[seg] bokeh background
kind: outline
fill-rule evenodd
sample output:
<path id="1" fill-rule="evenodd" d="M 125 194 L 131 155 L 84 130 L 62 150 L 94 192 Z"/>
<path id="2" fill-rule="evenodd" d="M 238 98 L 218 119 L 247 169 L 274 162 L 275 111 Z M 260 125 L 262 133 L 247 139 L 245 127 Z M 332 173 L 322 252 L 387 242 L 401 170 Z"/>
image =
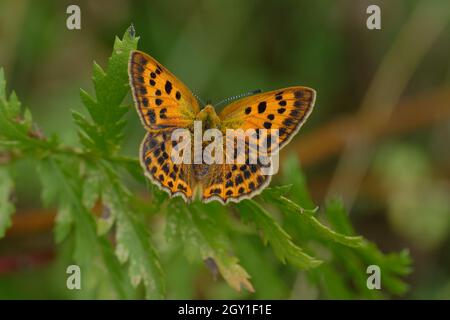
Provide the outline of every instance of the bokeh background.
<path id="1" fill-rule="evenodd" d="M 4 67 L 9 89 L 14 89 L 46 134 L 57 134 L 68 144 L 78 144 L 78 139 L 70 110 L 83 110 L 78 94 L 80 87 L 92 89 L 90 78 L 93 59 L 103 65 L 111 51 L 115 35 L 121 35 L 132 22 L 140 39 L 139 48 L 155 57 L 204 100 L 216 102 L 231 96 L 256 89 L 269 90 L 295 85 L 304 85 L 317 89 L 318 95 L 315 110 L 303 129 L 282 154 L 295 153 L 300 160 L 315 202 L 321 204 L 327 199 L 337 196 L 343 199 L 357 231 L 387 251 L 408 248 L 412 254 L 414 270 L 407 280 L 411 287 L 405 298 L 449 299 L 450 295 L 450 16 L 450 3 L 446 0 L 419 1 L 411 0 L 383 1 L 367 0 L 271 1 L 254 0 L 142 1 L 107 0 L 97 1 L 50 1 L 0 0 L 0 66 Z M 23 163 L 17 173 L 17 212 L 6 238 L 0 241 L 0 298 L 66 298 L 65 273 L 56 271 L 66 257 L 55 248 L 51 230 L 54 213 L 51 209 L 42 209 L 39 184 L 32 163 Z M 222 283 L 208 283 L 206 290 L 202 277 L 194 274 L 194 286 L 174 297 L 211 298 L 240 297 L 223 287 Z M 135 113 L 130 112 L 124 153 L 135 157 L 144 132 Z M 382 30 L 366 29 L 366 9 L 371 3 L 381 6 Z M 81 30 L 66 29 L 66 6 L 75 3 L 81 7 Z M 285 283 L 274 289 L 273 298 L 289 298 L 289 286 Z M 165 273 L 176 275 L 181 262 L 174 259 Z"/>

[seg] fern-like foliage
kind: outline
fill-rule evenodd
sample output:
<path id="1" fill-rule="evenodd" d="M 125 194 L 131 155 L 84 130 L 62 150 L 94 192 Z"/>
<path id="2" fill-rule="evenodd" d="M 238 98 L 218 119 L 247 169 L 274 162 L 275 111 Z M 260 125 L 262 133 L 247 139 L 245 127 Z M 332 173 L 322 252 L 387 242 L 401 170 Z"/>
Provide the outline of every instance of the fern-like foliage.
<path id="1" fill-rule="evenodd" d="M 124 157 L 119 153 L 126 123 L 124 116 L 131 106 L 122 104 L 129 91 L 127 69 L 129 53 L 137 47 L 138 39 L 129 28 L 121 39 L 116 38 L 112 54 L 105 70 L 94 62 L 93 73 L 94 95 L 81 89 L 80 96 L 89 116 L 73 111 L 73 118 L 78 127 L 81 147 L 63 145 L 56 137 L 48 138 L 38 128 L 27 109 L 22 108 L 15 94 L 6 95 L 4 74 L 0 70 L 0 237 L 4 236 L 14 210 L 11 197 L 14 191 L 14 180 L 11 173 L 16 162 L 26 158 L 35 161 L 42 186 L 43 205 L 57 207 L 54 233 L 56 243 L 72 243 L 72 258 L 83 270 L 83 298 L 93 298 L 99 287 L 108 287 L 113 292 L 112 297 L 124 299 L 139 298 L 142 294 L 147 298 L 165 298 L 167 282 L 175 292 L 178 285 L 165 278 L 158 248 L 169 245 L 175 253 L 182 250 L 192 265 L 203 260 L 214 276 L 220 274 L 227 284 L 242 295 L 254 293 L 254 297 L 271 297 L 272 293 L 287 291 L 276 275 L 276 269 L 283 267 L 293 277 L 304 274 L 306 280 L 318 290 L 320 298 L 380 298 L 390 294 L 401 295 L 408 289 L 402 278 L 410 272 L 410 259 L 406 252 L 384 255 L 374 244 L 355 234 L 345 210 L 339 201 L 328 202 L 322 210 L 317 210 L 307 191 L 305 180 L 297 162 L 293 157 L 284 165 L 284 185 L 268 188 L 257 198 L 226 207 L 216 203 L 187 205 L 179 199 L 171 199 L 152 186 L 149 187 L 149 200 L 144 200 L 129 191 L 121 172 L 128 171 L 143 182 L 137 159 Z M 373 263 L 382 269 L 383 292 L 369 290 L 366 285 L 366 267 Z M 156 215 L 165 222 L 167 245 L 154 245 L 149 218 Z M 180 274 L 190 269 L 182 266 Z M 260 236 L 262 243 L 254 242 Z M 241 293 L 244 287 L 248 293 Z"/>

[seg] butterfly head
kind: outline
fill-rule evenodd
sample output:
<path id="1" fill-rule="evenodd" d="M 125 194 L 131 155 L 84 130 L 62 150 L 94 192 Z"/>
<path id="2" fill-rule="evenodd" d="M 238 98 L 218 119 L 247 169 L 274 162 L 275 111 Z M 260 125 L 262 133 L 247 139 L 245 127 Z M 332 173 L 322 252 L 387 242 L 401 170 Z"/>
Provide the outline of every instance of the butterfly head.
<path id="1" fill-rule="evenodd" d="M 208 104 L 197 114 L 196 119 L 197 120 L 202 121 L 203 125 L 206 129 L 211 128 L 217 128 L 220 122 L 220 119 L 216 112 L 214 107 L 210 104 Z"/>

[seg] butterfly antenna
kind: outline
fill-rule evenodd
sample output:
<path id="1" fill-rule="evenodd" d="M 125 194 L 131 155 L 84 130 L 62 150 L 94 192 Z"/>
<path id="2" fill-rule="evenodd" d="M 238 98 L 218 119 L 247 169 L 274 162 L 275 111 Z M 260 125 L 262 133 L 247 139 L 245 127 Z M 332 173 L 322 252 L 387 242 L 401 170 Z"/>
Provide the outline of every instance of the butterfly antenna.
<path id="1" fill-rule="evenodd" d="M 195 93 L 193 93 L 194 97 L 199 101 L 202 106 L 202 107 L 206 106 L 206 103 Z"/>
<path id="2" fill-rule="evenodd" d="M 257 94 L 262 92 L 262 90 L 258 89 L 256 90 L 255 90 L 244 93 L 230 97 L 227 98 L 221 101 L 214 106 L 219 107 L 222 105 L 234 100 L 238 99 L 252 95 Z"/>

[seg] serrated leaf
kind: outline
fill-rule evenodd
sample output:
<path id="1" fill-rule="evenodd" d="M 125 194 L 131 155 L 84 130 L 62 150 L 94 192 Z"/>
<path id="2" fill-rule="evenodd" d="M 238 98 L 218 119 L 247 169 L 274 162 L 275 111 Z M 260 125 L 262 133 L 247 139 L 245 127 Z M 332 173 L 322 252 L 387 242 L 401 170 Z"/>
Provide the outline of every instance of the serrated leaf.
<path id="1" fill-rule="evenodd" d="M 92 209 L 99 199 L 100 199 L 102 190 L 102 175 L 95 166 L 91 163 L 87 161 L 85 171 L 85 178 L 83 182 L 82 196 L 82 200 L 83 204 L 86 208 Z"/>
<path id="2" fill-rule="evenodd" d="M 216 225 L 213 220 L 204 211 L 204 207 L 196 205 L 182 206 L 173 206 L 168 212 L 168 227 L 167 234 L 169 238 L 173 239 L 178 235 L 188 257 L 192 260 L 196 255 L 205 261 L 209 261 L 209 265 L 216 267 L 229 286 L 239 292 L 243 286 L 250 292 L 254 291 L 253 287 L 250 281 L 250 277 L 246 270 L 239 264 L 239 260 L 230 253 L 230 245 L 221 228 Z"/>
<path id="3" fill-rule="evenodd" d="M 76 111 L 72 111 L 72 116 L 76 124 L 90 137 L 96 137 L 97 135 L 97 127 L 89 122 L 84 115 Z"/>
<path id="4" fill-rule="evenodd" d="M 4 73 L 1 70 L 0 74 L 2 90 L 3 91 L 0 98 L 0 135 L 2 138 L 1 145 L 15 145 L 24 149 L 52 149 L 54 141 L 42 139 L 36 139 L 36 132 L 32 131 L 33 127 L 31 114 L 29 110 L 21 107 L 21 104 L 14 92 L 11 93 L 8 101 L 5 89 Z"/>
<path id="5" fill-rule="evenodd" d="M 303 173 L 300 169 L 300 165 L 296 156 L 291 154 L 288 157 L 283 167 L 283 172 L 282 179 L 285 184 L 292 184 L 291 191 L 289 194 L 289 198 L 302 207 L 302 208 L 310 210 L 314 210 L 316 206 L 315 205 L 309 193 L 305 177 Z"/>
<path id="6" fill-rule="evenodd" d="M 342 202 L 334 199 L 326 203 L 325 211 L 327 218 L 330 223 L 337 231 L 347 235 L 353 235 L 354 231 L 349 220 L 348 215 L 344 207 Z"/>
<path id="7" fill-rule="evenodd" d="M 74 112 L 74 118 L 76 122 L 85 135 L 80 134 L 80 138 L 85 146 L 90 149 L 95 148 L 102 153 L 111 154 L 117 150 L 120 142 L 123 138 L 123 130 L 126 123 L 123 118 L 129 108 L 122 106 L 122 102 L 129 90 L 128 79 L 128 63 L 130 52 L 137 47 L 138 38 L 130 36 L 128 29 L 123 36 L 123 40 L 116 37 L 112 54 L 108 61 L 106 71 L 100 65 L 94 62 L 93 67 L 93 80 L 95 91 L 95 98 L 85 91 L 81 89 L 80 96 L 92 119 L 92 123 Z"/>
<path id="8" fill-rule="evenodd" d="M 254 297 L 252 294 L 252 299 L 280 299 L 280 297 L 285 297 L 293 292 L 291 283 L 286 283 L 279 273 L 279 265 L 277 260 L 271 259 L 267 259 L 267 250 L 261 247 L 260 241 L 251 235 L 241 235 L 234 231 L 230 236 L 233 242 L 233 247 L 248 272 L 251 276 L 252 284 L 254 284 L 255 290 Z"/>
<path id="9" fill-rule="evenodd" d="M 116 255 L 122 263 L 128 262 L 129 274 L 132 285 L 136 286 L 143 282 L 145 286 L 146 298 L 162 298 L 165 294 L 165 285 L 163 272 L 156 253 L 151 243 L 150 235 L 142 222 L 137 221 L 131 211 L 130 200 L 131 195 L 121 184 L 113 169 L 104 162 L 102 162 L 102 169 L 105 181 L 103 189 L 104 194 L 110 196 L 104 200 L 104 205 L 108 207 L 116 220 Z"/>
<path id="10" fill-rule="evenodd" d="M 11 92 L 8 103 L 9 104 L 8 113 L 7 112 L 8 117 L 12 119 L 12 118 L 17 117 L 20 115 L 21 109 L 21 104 L 15 92 Z"/>
<path id="11" fill-rule="evenodd" d="M 39 176 L 41 183 L 41 199 L 45 207 L 49 207 L 53 204 L 56 204 L 62 191 L 60 186 L 58 177 L 54 173 L 53 168 L 51 164 L 53 163 L 48 161 L 50 160 L 45 160 L 37 166 L 37 172 Z"/>
<path id="12" fill-rule="evenodd" d="M 348 280 L 342 273 L 335 269 L 333 265 L 327 264 L 323 264 L 318 268 L 311 271 L 311 276 L 315 278 L 317 283 L 319 283 L 321 290 L 327 299 L 337 299 L 341 300 L 346 299 L 351 299 L 355 297 L 351 289 L 348 285 Z M 365 281 L 363 281 L 363 282 L 365 286 Z"/>
<path id="13" fill-rule="evenodd" d="M 80 187 L 82 184 L 79 177 L 73 167 L 64 167 L 64 165 L 52 159 L 48 158 L 41 161 L 39 168 L 40 176 L 45 187 L 49 187 L 47 183 L 53 184 L 48 192 L 51 196 L 48 200 L 57 200 L 60 204 L 59 218 L 56 219 L 56 223 L 62 223 L 62 225 L 57 225 L 55 230 L 59 233 L 57 237 L 59 241 L 67 235 L 69 224 L 74 224 L 75 248 L 73 255 L 75 260 L 78 264 L 86 267 L 85 272 L 89 272 L 101 266 L 95 261 L 101 258 L 106 267 L 106 271 L 110 276 L 109 278 L 121 298 L 130 298 L 134 292 L 124 276 L 120 265 L 115 256 L 111 255 L 112 250 L 111 246 L 105 237 L 98 237 L 96 233 L 96 224 L 91 212 L 83 206 Z"/>
<path id="14" fill-rule="evenodd" d="M 69 235 L 71 231 L 73 223 L 73 220 L 70 206 L 62 202 L 57 211 L 55 219 L 54 234 L 56 243 L 60 243 L 66 239 Z"/>
<path id="15" fill-rule="evenodd" d="M 291 215 L 294 220 L 298 220 L 299 223 L 306 224 L 310 227 L 311 231 L 315 232 L 316 236 L 323 238 L 325 240 L 333 241 L 349 247 L 362 247 L 365 242 L 363 238 L 359 236 L 344 235 L 335 231 L 323 224 L 316 218 L 312 212 L 304 209 L 292 201 L 283 196 L 266 194 L 273 202 L 279 205 L 281 212 L 286 215 Z"/>
<path id="16" fill-rule="evenodd" d="M 28 130 L 29 128 L 19 121 L 17 112 L 13 109 L 13 105 L 10 104 L 10 102 L 2 98 L 0 101 L 0 135 L 4 136 L 7 140 L 18 142 L 16 143 L 26 145 L 30 142 L 30 138 L 28 135 Z"/>
<path id="17" fill-rule="evenodd" d="M 30 110 L 29 109 L 25 109 L 23 117 L 24 117 L 24 124 L 29 128 L 33 127 L 32 126 L 32 115 Z"/>
<path id="18" fill-rule="evenodd" d="M 304 269 L 309 269 L 314 268 L 320 265 L 322 261 L 310 256 L 292 242 L 291 236 L 286 233 L 281 227 L 269 214 L 269 213 L 253 200 L 244 200 L 237 204 L 240 213 L 244 220 L 245 221 L 254 223 L 258 229 L 262 231 L 264 241 L 271 245 L 277 257 L 284 263 L 288 261 L 299 268 Z"/>
<path id="19" fill-rule="evenodd" d="M 117 242 L 116 253 L 122 263 L 128 261 L 129 275 L 131 282 L 135 287 L 143 282 L 146 289 L 146 296 L 148 299 L 157 298 L 162 298 L 165 293 L 162 270 L 157 258 L 156 253 L 150 243 L 150 237 L 148 233 L 144 228 L 142 224 L 137 223 L 130 217 L 123 214 L 118 216 L 116 226 L 117 230 L 116 235 Z"/>
<path id="20" fill-rule="evenodd" d="M 355 278 L 359 277 L 361 282 L 367 277 L 365 268 L 370 264 L 378 265 L 381 269 L 383 274 L 382 279 L 382 285 L 386 291 L 399 295 L 405 293 L 409 286 L 402 280 L 398 277 L 408 275 L 411 271 L 411 260 L 407 251 L 403 251 L 399 253 L 393 253 L 385 254 L 379 250 L 375 244 L 363 239 L 362 245 L 356 248 L 356 257 L 351 256 L 351 254 L 345 251 L 339 253 L 347 264 L 352 264 L 353 271 L 352 272 Z M 354 234 L 348 215 L 341 201 L 333 200 L 326 205 L 326 214 L 333 227 L 340 231 L 350 235 Z M 366 289 L 363 285 L 360 290 Z"/>
<path id="21" fill-rule="evenodd" d="M 290 185 L 286 185 L 269 187 L 263 190 L 262 194 L 261 194 L 263 198 L 269 198 L 267 197 L 273 198 L 277 198 L 281 196 L 284 196 L 290 193 L 292 189 L 293 184 L 288 184 Z"/>

